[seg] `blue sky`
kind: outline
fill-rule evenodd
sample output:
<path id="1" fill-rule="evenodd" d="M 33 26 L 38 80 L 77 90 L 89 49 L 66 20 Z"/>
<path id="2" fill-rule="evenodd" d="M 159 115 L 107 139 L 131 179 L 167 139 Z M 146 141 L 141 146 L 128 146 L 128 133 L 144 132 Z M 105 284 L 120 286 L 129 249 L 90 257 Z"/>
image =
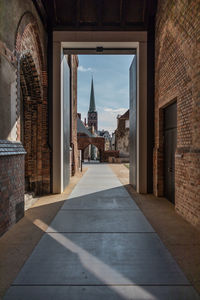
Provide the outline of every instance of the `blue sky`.
<path id="1" fill-rule="evenodd" d="M 129 69 L 134 55 L 79 55 L 78 82 L 78 111 L 81 113 L 82 121 L 87 115 L 89 104 L 92 74 L 93 76 L 96 107 L 98 114 L 98 121 L 99 129 L 109 130 L 111 134 L 116 128 L 117 123 L 116 118 L 118 114 L 123 114 L 129 107 Z"/>

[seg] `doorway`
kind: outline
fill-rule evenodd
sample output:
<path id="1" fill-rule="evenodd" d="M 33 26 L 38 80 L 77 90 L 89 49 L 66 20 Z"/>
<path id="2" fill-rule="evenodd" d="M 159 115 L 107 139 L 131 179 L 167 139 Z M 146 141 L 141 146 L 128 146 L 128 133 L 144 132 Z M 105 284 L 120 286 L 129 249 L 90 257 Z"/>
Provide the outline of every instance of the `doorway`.
<path id="1" fill-rule="evenodd" d="M 84 32 L 79 33 L 74 36 L 66 32 L 61 33 L 57 32 L 54 32 L 53 55 L 53 101 L 52 105 L 53 113 L 53 137 L 52 141 L 53 157 L 53 192 L 60 192 L 64 189 L 63 182 L 63 160 L 62 147 L 63 143 L 62 138 L 59 133 L 59 116 L 62 115 L 62 104 L 63 100 L 62 93 L 63 80 L 62 75 L 62 60 L 63 56 L 73 54 L 79 55 L 84 54 L 136 54 L 137 66 L 136 74 L 137 96 L 136 103 L 137 101 L 137 130 L 137 135 L 135 135 L 136 140 L 137 154 L 136 183 L 136 190 L 140 193 L 146 193 L 147 191 L 148 181 L 152 181 L 152 177 L 148 177 L 147 159 L 148 161 L 147 152 L 147 113 L 147 42 L 147 37 L 146 33 L 138 35 L 133 33 L 129 33 L 125 36 L 120 32 L 116 32 L 115 35 L 105 32 L 95 32 L 95 36 L 91 35 L 90 33 Z M 61 51 L 61 65 L 60 62 L 60 49 Z M 61 128 L 63 122 L 61 122 Z"/>
<path id="2" fill-rule="evenodd" d="M 174 204 L 175 202 L 175 154 L 177 142 L 177 104 L 176 102 L 164 108 L 164 192 L 165 196 L 168 200 Z"/>

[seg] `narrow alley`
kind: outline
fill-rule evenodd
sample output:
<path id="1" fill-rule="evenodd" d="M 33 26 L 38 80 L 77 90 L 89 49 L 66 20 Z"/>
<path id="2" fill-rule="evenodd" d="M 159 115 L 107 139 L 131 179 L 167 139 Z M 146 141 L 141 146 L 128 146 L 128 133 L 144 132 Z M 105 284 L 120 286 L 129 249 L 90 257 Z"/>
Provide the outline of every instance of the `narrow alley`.
<path id="1" fill-rule="evenodd" d="M 117 300 L 121 299 L 138 300 L 200 300 L 200 84 L 200 21 L 200 0 L 0 0 L 0 222 L 0 300 Z"/>
<path id="2" fill-rule="evenodd" d="M 38 299 L 68 299 L 72 300 L 79 299 L 91 300 L 106 299 L 112 300 L 125 299 L 188 299 L 195 300 L 199 297 L 163 244 L 157 234 L 112 170 L 107 164 L 87 164 L 88 170 L 75 187 L 72 192 L 59 211 L 11 286 L 4 299 L 27 300 Z"/>

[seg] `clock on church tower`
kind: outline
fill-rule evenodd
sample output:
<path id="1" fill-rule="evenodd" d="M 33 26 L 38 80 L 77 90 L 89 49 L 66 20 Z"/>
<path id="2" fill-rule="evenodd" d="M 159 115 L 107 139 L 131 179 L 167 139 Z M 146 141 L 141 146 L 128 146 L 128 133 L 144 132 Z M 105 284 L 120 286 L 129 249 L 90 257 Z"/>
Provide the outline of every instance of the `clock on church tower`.
<path id="1" fill-rule="evenodd" d="M 94 91 L 93 80 L 92 78 L 91 87 L 90 100 L 90 104 L 88 114 L 88 126 L 90 127 L 94 126 L 94 128 L 97 132 L 98 128 L 98 114 L 96 110 L 95 102 Z"/>

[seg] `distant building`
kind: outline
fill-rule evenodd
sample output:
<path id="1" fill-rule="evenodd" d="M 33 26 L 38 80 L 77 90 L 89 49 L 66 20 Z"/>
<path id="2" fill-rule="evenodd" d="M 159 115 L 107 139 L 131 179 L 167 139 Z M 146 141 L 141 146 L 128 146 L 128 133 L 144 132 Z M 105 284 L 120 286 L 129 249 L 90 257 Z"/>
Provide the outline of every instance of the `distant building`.
<path id="1" fill-rule="evenodd" d="M 100 136 L 105 138 L 105 148 L 104 150 L 106 151 L 111 150 L 111 136 L 109 132 L 104 130 L 100 130 L 102 131 L 98 131 L 98 136 Z"/>
<path id="2" fill-rule="evenodd" d="M 116 150 L 115 147 L 116 149 L 115 144 L 115 132 L 112 133 L 111 142 L 111 150 Z"/>
<path id="3" fill-rule="evenodd" d="M 120 157 L 128 158 L 129 156 L 129 110 L 127 110 L 123 115 L 119 115 L 117 118 L 117 128 L 112 138 L 112 143 L 114 140 L 115 145 L 115 149 L 112 150 L 118 150 L 119 152 Z"/>
<path id="4" fill-rule="evenodd" d="M 83 121 L 81 119 L 81 114 L 78 114 L 77 123 L 77 134 L 78 136 L 93 137 L 95 136 L 88 127 L 87 124 L 83 123 Z M 91 158 L 91 146 L 93 145 L 89 145 L 85 148 L 84 153 L 84 157 L 81 158 L 84 160 L 90 158 Z"/>
<path id="5" fill-rule="evenodd" d="M 92 128 L 93 125 L 96 132 L 98 129 L 98 114 L 96 110 L 95 99 L 94 92 L 93 77 L 92 80 L 91 85 L 90 102 L 88 114 L 88 127 L 91 128 Z"/>
<path id="6" fill-rule="evenodd" d="M 103 151 L 107 151 L 111 150 L 111 137 L 110 133 L 106 130 L 99 130 L 98 132 L 98 113 L 96 110 L 95 100 L 94 87 L 93 79 L 92 77 L 91 85 L 90 100 L 88 114 L 88 119 L 86 123 L 86 119 L 85 117 L 84 124 L 81 120 L 81 116 L 82 115 L 78 114 L 77 129 L 78 136 L 82 136 L 85 135 L 85 137 L 96 138 L 94 137 L 104 138 L 104 147 Z M 96 146 L 91 143 L 91 144 L 87 146 L 84 150 L 83 158 L 87 160 L 87 159 L 96 160 L 100 158 L 99 150 L 98 150 Z M 102 153 L 102 148 L 101 151 Z"/>
<path id="7" fill-rule="evenodd" d="M 91 83 L 90 101 L 88 113 L 88 122 L 86 122 L 86 118 L 85 117 L 84 124 L 81 120 L 81 114 L 78 114 L 77 127 L 77 132 L 78 136 L 83 135 L 81 136 L 85 135 L 87 137 L 97 137 L 98 135 L 97 128 L 98 130 L 98 114 L 96 110 L 94 91 L 93 77 Z M 87 159 L 96 160 L 98 157 L 98 150 L 94 145 L 90 144 L 84 150 L 84 155 L 83 159 Z"/>
<path id="8" fill-rule="evenodd" d="M 92 77 L 91 87 L 90 98 L 90 102 L 88 114 L 88 127 L 91 132 L 93 136 L 97 136 L 98 124 L 98 114 L 96 110 L 95 99 L 94 92 L 94 88 L 93 79 Z M 88 154 L 89 159 L 94 160 L 96 160 L 98 156 L 98 152 L 97 148 L 93 145 L 89 145 L 88 148 L 88 150 L 86 149 L 85 154 L 86 156 L 88 151 Z"/>

